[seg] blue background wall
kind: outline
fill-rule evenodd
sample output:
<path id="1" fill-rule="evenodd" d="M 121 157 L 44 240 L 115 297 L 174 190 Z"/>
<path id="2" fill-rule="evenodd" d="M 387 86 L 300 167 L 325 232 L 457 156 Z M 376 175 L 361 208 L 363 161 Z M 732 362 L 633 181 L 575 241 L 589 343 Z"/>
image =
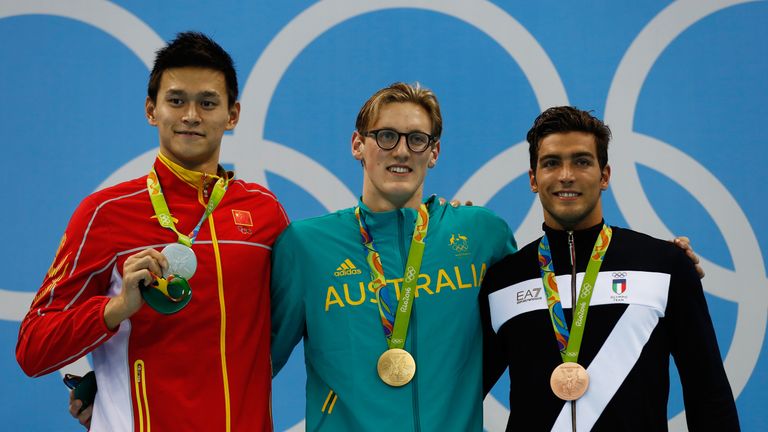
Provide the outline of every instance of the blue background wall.
<path id="1" fill-rule="evenodd" d="M 0 0 L 0 95 L 0 130 L 7 178 L 0 225 L 6 228 L 0 254 L 4 276 L 0 285 L 0 365 L 4 371 L 0 412 L 7 430 L 81 430 L 66 412 L 67 394 L 58 373 L 34 380 L 25 377 L 15 362 L 14 349 L 19 322 L 50 263 L 68 218 L 83 196 L 110 183 L 145 174 L 157 150 L 156 130 L 147 125 L 143 115 L 146 80 L 154 51 L 179 31 L 191 29 L 207 32 L 233 54 L 240 74 L 243 108 L 240 126 L 225 138 L 222 161 L 244 178 L 264 182 L 277 193 L 293 220 L 352 205 L 360 190 L 362 175 L 348 148 L 357 110 L 370 94 L 393 81 L 419 81 L 435 90 L 442 104 L 445 124 L 440 161 L 428 177 L 426 191 L 446 197 L 469 198 L 500 213 L 515 230 L 521 245 L 537 237 L 542 213 L 527 185 L 527 148 L 521 143 L 534 116 L 549 105 L 570 104 L 593 110 L 615 130 L 611 151 L 612 186 L 605 196 L 607 221 L 667 238 L 673 235 L 690 235 L 707 271 L 704 286 L 745 431 L 768 430 L 765 411 L 768 381 L 765 338 L 768 298 L 764 251 L 768 250 L 768 206 L 764 198 L 768 85 L 768 3 L 725 1 L 454 1 L 192 1 L 135 2 Z M 274 419 L 278 430 L 303 428 L 303 360 L 300 348 L 274 383 Z M 503 430 L 506 404 L 502 382 L 486 401 L 486 428 Z M 674 384 L 669 408 L 672 430 L 684 430 L 680 390 Z M 66 370 L 77 372 L 89 367 L 85 359 Z"/>

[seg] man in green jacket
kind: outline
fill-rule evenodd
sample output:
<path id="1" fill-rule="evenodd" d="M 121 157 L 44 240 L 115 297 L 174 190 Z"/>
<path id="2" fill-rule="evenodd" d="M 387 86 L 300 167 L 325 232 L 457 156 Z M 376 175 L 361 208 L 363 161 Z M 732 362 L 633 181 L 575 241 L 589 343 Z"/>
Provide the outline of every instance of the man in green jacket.
<path id="1" fill-rule="evenodd" d="M 482 431 L 482 337 L 477 298 L 480 285 L 488 267 L 516 249 L 514 238 L 506 222 L 484 208 L 442 206 L 432 197 L 424 200 L 423 187 L 427 171 L 438 162 L 442 121 L 438 103 L 432 91 L 419 86 L 397 83 L 375 93 L 360 110 L 352 138 L 352 154 L 364 167 L 363 193 L 358 205 L 335 213 L 292 223 L 277 241 L 273 249 L 272 308 L 272 360 L 275 375 L 285 363 L 296 344 L 304 338 L 307 385 L 306 430 L 403 431 Z"/>

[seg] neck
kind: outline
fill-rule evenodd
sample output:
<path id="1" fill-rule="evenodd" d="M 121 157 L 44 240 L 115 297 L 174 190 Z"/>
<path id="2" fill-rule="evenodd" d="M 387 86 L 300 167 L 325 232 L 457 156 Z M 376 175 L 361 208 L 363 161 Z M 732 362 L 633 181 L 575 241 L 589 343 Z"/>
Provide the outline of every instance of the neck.
<path id="1" fill-rule="evenodd" d="M 543 225 L 543 231 L 552 233 L 554 232 L 569 233 L 574 233 L 574 234 L 586 232 L 599 231 L 602 227 L 605 221 L 601 220 L 589 226 L 587 226 L 575 228 L 563 226 L 554 226 L 545 221 Z"/>
<path id="2" fill-rule="evenodd" d="M 421 204 L 421 196 L 410 199 L 404 202 L 400 202 L 387 200 L 378 200 L 367 197 L 363 194 L 362 201 L 372 212 L 384 212 L 396 210 L 404 208 L 409 208 L 418 209 Z"/>
<path id="3" fill-rule="evenodd" d="M 197 163 L 189 161 L 183 161 L 167 153 L 161 147 L 160 154 L 177 165 L 187 170 L 212 175 L 218 175 L 218 157 L 214 160 L 206 161 L 201 163 Z"/>

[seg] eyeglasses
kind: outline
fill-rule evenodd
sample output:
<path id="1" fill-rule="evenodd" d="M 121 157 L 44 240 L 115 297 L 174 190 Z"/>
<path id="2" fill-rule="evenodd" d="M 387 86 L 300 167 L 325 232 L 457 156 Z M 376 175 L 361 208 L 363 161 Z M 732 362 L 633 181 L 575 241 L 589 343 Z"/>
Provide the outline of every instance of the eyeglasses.
<path id="1" fill-rule="evenodd" d="M 367 137 L 374 137 L 378 146 L 383 150 L 390 150 L 395 148 L 398 144 L 401 137 L 405 136 L 407 145 L 410 150 L 416 153 L 424 152 L 436 139 L 435 137 L 426 133 L 415 131 L 416 132 L 403 133 L 390 129 L 377 129 L 362 134 Z"/>

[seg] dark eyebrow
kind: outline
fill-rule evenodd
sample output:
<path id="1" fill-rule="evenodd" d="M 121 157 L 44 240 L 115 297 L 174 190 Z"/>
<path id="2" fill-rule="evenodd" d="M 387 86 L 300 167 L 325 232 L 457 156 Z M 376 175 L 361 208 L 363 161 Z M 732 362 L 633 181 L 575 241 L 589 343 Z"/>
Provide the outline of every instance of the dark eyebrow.
<path id="1" fill-rule="evenodd" d="M 206 90 L 199 93 L 194 96 L 202 98 L 219 98 L 222 96 L 218 92 L 210 90 Z M 165 94 L 166 96 L 175 97 L 188 96 L 188 92 L 178 89 L 168 89 Z"/>
<path id="2" fill-rule="evenodd" d="M 217 98 L 221 97 L 219 93 L 214 91 L 204 91 L 200 93 L 197 95 L 203 98 Z"/>
<path id="3" fill-rule="evenodd" d="M 561 155 L 557 154 L 542 154 L 540 155 L 539 156 L 539 160 L 550 159 L 562 159 Z"/>
<path id="4" fill-rule="evenodd" d="M 184 91 L 176 89 L 170 89 L 166 91 L 165 95 L 168 96 L 184 96 L 187 94 Z"/>
<path id="5" fill-rule="evenodd" d="M 589 152 L 578 152 L 571 155 L 571 158 L 574 158 L 587 157 L 591 159 L 596 159 L 596 157 L 593 153 Z"/>

